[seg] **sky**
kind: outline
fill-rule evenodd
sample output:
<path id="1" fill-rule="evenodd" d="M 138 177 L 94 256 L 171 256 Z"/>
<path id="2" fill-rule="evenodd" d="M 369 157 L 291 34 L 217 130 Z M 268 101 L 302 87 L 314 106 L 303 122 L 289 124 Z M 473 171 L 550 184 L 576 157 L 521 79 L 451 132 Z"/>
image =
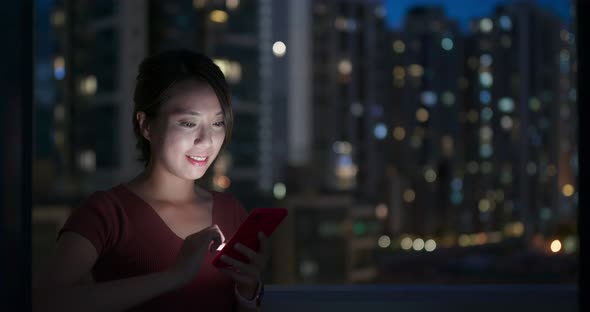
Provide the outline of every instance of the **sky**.
<path id="1" fill-rule="evenodd" d="M 403 23 L 403 19 L 407 10 L 414 6 L 423 5 L 435 5 L 444 7 L 447 15 L 448 16 L 459 21 L 463 29 L 465 30 L 471 18 L 484 16 L 492 14 L 497 5 L 517 2 L 519 0 L 385 0 L 388 23 L 393 28 L 398 29 Z M 571 21 L 570 12 L 570 8 L 571 0 L 527 0 L 536 3 L 540 6 L 553 12 L 567 21 Z"/>

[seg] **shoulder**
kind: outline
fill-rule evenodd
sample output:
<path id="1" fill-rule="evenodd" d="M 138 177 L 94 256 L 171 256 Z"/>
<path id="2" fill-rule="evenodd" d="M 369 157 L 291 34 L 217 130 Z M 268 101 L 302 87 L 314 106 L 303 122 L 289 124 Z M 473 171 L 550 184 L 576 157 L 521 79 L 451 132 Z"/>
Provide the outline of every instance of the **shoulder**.
<path id="1" fill-rule="evenodd" d="M 91 224 L 100 226 L 107 228 L 115 227 L 118 223 L 126 222 L 127 218 L 126 204 L 130 199 L 126 199 L 126 194 L 118 187 L 114 187 L 109 189 L 96 191 L 92 193 L 85 198 L 75 207 L 70 215 L 68 224 L 72 225 L 77 223 L 87 225 Z"/>
<path id="2" fill-rule="evenodd" d="M 121 236 L 125 231 L 125 226 L 127 218 L 115 187 L 107 190 L 95 191 L 83 200 L 72 212 L 62 228 L 58 233 L 58 237 L 63 233 L 69 231 L 74 232 L 84 237 L 94 245 L 99 255 L 107 251 L 118 242 Z"/>
<path id="3" fill-rule="evenodd" d="M 78 209 L 82 209 L 101 210 L 105 211 L 114 209 L 121 208 L 121 200 L 123 199 L 119 193 L 118 187 L 114 187 L 109 189 L 103 190 L 99 190 L 92 193 L 83 200 L 78 207 Z"/>

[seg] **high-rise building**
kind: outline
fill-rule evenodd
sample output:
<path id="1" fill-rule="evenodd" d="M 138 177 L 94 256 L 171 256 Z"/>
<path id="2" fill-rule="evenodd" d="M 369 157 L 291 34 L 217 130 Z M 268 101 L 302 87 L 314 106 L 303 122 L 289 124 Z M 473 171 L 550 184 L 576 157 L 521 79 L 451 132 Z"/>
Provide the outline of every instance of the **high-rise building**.
<path id="1" fill-rule="evenodd" d="M 462 179 L 458 168 L 461 161 L 460 153 L 461 131 L 459 124 L 459 111 L 461 106 L 460 89 L 460 74 L 462 66 L 462 40 L 457 23 L 446 16 L 442 8 L 434 7 L 415 7 L 409 11 L 405 18 L 403 31 L 392 34 L 388 45 L 390 57 L 393 61 L 389 74 L 392 91 L 392 95 L 386 109 L 386 124 L 389 129 L 384 146 L 389 159 L 389 170 L 388 174 L 389 196 L 394 213 L 392 217 L 396 222 L 391 225 L 391 230 L 396 233 L 406 232 L 433 235 L 448 231 L 456 225 L 454 215 L 451 184 L 456 179 Z"/>
<path id="2" fill-rule="evenodd" d="M 354 1 L 314 1 L 311 10 L 311 66 L 312 124 L 312 166 L 315 170 L 314 184 L 316 188 L 328 191 L 356 191 L 360 197 L 374 200 L 377 196 L 379 169 L 381 162 L 376 151 L 377 143 L 386 129 L 383 123 L 386 90 L 380 75 L 382 68 L 382 50 L 376 45 L 385 32 L 384 11 L 381 1 Z"/>
<path id="3" fill-rule="evenodd" d="M 571 218 L 574 212 L 575 174 L 574 165 L 576 161 L 575 118 L 570 115 L 576 111 L 569 96 L 576 94 L 571 82 L 572 73 L 570 32 L 557 17 L 532 5 L 523 3 L 498 7 L 494 15 L 474 20 L 472 26 L 474 33 L 468 41 L 466 64 L 466 76 L 472 83 L 465 92 L 466 139 L 465 143 L 466 175 L 464 186 L 476 185 L 478 189 L 466 190 L 464 213 L 471 213 L 472 231 L 502 231 L 514 223 L 523 226 L 527 238 L 540 231 L 543 235 L 552 235 L 563 217 Z"/>
<path id="4" fill-rule="evenodd" d="M 299 173 L 295 179 L 302 178 L 305 184 L 288 181 L 287 187 L 295 186 L 284 203 L 290 210 L 288 230 L 282 241 L 283 251 L 288 244 L 290 252 L 284 253 L 278 258 L 286 260 L 285 269 L 278 268 L 277 278 L 289 282 L 317 283 L 370 282 L 376 277 L 373 253 L 378 241 L 377 236 L 383 229 L 375 214 L 375 205 L 381 189 L 380 181 L 384 160 L 379 155 L 377 141 L 385 139 L 384 111 L 389 87 L 388 54 L 378 48 L 388 38 L 384 18 L 385 14 L 381 1 L 328 0 L 324 1 L 291 1 L 288 18 L 289 34 L 287 41 L 289 100 L 289 166 Z M 285 259 L 291 254 L 296 256 L 290 260 Z M 305 24 L 305 29 L 295 28 Z"/>
<path id="5" fill-rule="evenodd" d="M 121 4 L 111 1 L 77 1 L 56 0 L 51 11 L 52 32 L 55 37 L 55 48 L 52 55 L 54 102 L 49 120 L 37 119 L 37 123 L 52 134 L 51 144 L 53 169 L 38 172 L 37 198 L 42 201 L 52 199 L 48 197 L 71 198 L 87 195 L 90 191 L 110 186 L 133 174 L 140 166 L 135 161 L 136 157 L 130 117 L 132 109 L 131 94 L 137 66 L 145 54 L 144 36 L 145 20 L 141 14 L 141 1 L 127 1 Z M 38 155 L 37 164 L 43 163 L 42 156 Z"/>

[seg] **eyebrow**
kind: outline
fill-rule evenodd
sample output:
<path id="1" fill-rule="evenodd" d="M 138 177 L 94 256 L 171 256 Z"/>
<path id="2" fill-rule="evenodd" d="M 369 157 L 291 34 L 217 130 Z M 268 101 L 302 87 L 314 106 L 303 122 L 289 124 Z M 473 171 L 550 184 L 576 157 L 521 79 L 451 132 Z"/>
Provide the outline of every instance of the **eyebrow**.
<path id="1" fill-rule="evenodd" d="M 187 115 L 198 116 L 202 115 L 200 112 L 188 110 L 178 110 L 171 112 L 175 115 Z M 223 111 L 220 111 L 215 114 L 217 116 L 224 115 Z"/>

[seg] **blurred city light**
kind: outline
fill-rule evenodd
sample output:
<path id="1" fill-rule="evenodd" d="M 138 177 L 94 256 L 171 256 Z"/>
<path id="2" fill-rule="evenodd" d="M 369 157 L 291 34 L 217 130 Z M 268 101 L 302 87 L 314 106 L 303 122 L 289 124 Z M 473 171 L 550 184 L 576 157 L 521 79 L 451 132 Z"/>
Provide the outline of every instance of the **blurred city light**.
<path id="1" fill-rule="evenodd" d="M 434 251 L 436 248 L 436 243 L 433 239 L 429 239 L 425 242 L 424 247 L 425 251 L 430 252 Z"/>
<path id="2" fill-rule="evenodd" d="M 286 45 L 282 41 L 278 41 L 274 43 L 272 47 L 273 54 L 277 57 L 282 57 L 285 55 L 286 51 Z"/>
<path id="3" fill-rule="evenodd" d="M 223 23 L 227 22 L 228 16 L 227 12 L 226 12 L 222 10 L 213 10 L 210 14 L 210 19 L 212 22 L 219 23 Z"/>
<path id="4" fill-rule="evenodd" d="M 553 253 L 557 253 L 557 252 L 561 251 L 562 247 L 562 245 L 560 241 L 558 240 L 553 240 L 551 243 L 550 248 Z"/>
<path id="5" fill-rule="evenodd" d="M 378 240 L 378 246 L 382 248 L 386 248 L 390 246 L 391 242 L 391 240 L 389 236 L 385 235 L 381 236 L 380 236 Z"/>
<path id="6" fill-rule="evenodd" d="M 278 200 L 284 199 L 286 195 L 286 186 L 282 183 L 278 182 L 280 183 L 276 183 L 273 188 L 273 193 L 274 197 Z"/>

